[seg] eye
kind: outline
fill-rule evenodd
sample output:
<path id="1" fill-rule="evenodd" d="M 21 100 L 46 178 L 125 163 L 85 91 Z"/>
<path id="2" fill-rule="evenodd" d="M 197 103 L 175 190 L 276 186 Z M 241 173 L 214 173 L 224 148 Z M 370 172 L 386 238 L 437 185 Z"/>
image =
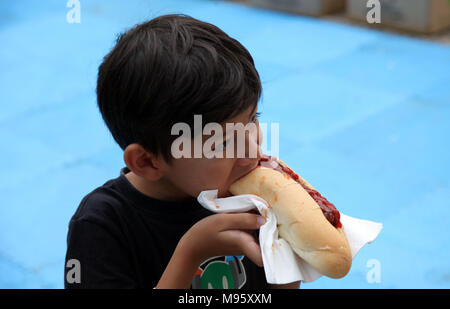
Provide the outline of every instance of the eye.
<path id="1" fill-rule="evenodd" d="M 219 144 L 212 150 L 217 151 L 224 151 L 222 150 L 226 149 L 227 144 L 229 141 L 230 140 L 226 140 L 224 141 L 220 144 Z"/>
<path id="2" fill-rule="evenodd" d="M 258 120 L 261 114 L 262 113 L 259 112 L 255 113 L 255 114 L 252 119 L 251 122 L 256 122 L 256 120 Z"/>
<path id="3" fill-rule="evenodd" d="M 224 149 L 225 149 L 229 141 L 230 140 L 226 140 L 221 144 L 223 148 Z"/>

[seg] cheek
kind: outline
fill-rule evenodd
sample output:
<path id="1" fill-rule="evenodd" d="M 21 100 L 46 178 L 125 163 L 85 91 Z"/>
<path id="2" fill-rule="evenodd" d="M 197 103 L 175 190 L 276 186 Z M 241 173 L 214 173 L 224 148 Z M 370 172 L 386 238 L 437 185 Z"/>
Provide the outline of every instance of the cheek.
<path id="1" fill-rule="evenodd" d="M 236 160 L 230 159 L 218 159 L 216 160 L 212 159 L 207 165 L 206 163 L 202 172 L 202 178 L 206 181 L 205 185 L 213 185 L 217 187 L 226 183 L 230 176 L 233 170 L 234 162 Z"/>
<path id="2" fill-rule="evenodd" d="M 199 184 L 198 182 L 197 192 L 200 193 L 201 191 L 218 189 L 218 197 L 225 197 L 228 191 L 232 177 L 233 173 L 234 160 L 230 159 L 218 159 L 216 162 L 209 164 L 203 169 L 201 173 L 199 172 L 198 176 Z"/>
<path id="3" fill-rule="evenodd" d="M 185 168 L 186 173 L 178 175 L 177 186 L 192 195 L 198 195 L 201 191 L 208 190 L 219 189 L 219 194 L 222 192 L 227 190 L 227 186 L 234 166 L 234 160 L 230 159 L 191 159 L 197 161 L 189 163 L 189 168 Z"/>
<path id="4" fill-rule="evenodd" d="M 170 175 L 169 180 L 180 190 L 193 197 L 197 196 L 201 191 L 218 189 L 219 197 L 224 197 L 227 193 L 232 181 L 238 178 L 240 170 L 236 163 L 236 159 L 221 158 L 213 159 L 195 159 L 193 158 L 180 161 L 177 161 L 177 164 L 173 166 L 172 173 L 167 173 Z"/>

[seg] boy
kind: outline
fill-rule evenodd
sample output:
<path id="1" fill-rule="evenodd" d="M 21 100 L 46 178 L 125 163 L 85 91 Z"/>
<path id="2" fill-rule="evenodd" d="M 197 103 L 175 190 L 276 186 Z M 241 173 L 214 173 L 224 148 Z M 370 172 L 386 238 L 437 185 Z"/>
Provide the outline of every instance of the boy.
<path id="1" fill-rule="evenodd" d="M 116 141 L 123 150 L 126 168 L 122 168 L 120 176 L 107 182 L 87 195 L 81 202 L 69 225 L 66 263 L 72 259 L 79 261 L 81 272 L 79 280 L 68 280 L 70 269 L 66 268 L 65 288 L 267 288 L 259 244 L 251 233 L 264 224 L 264 218 L 254 213 L 226 214 L 213 214 L 199 205 L 196 198 L 201 191 L 218 189 L 218 197 L 229 196 L 228 188 L 232 183 L 255 167 L 260 156 L 260 133 L 256 139 L 247 134 L 245 141 L 247 148 L 258 147 L 257 156 L 205 158 L 191 157 L 173 158 L 172 145 L 177 136 L 172 134 L 171 129 L 175 123 L 187 123 L 193 128 L 193 115 L 201 115 L 203 123 L 220 123 L 224 128 L 226 123 L 255 123 L 259 131 L 256 113 L 261 91 L 261 83 L 252 58 L 244 47 L 215 26 L 184 15 L 164 15 L 137 26 L 118 38 L 117 43 L 98 68 L 97 99 L 102 117 Z M 216 148 L 225 150 L 227 146 L 225 142 Z M 299 288 L 297 283 L 285 287 Z M 202 136 L 202 142 L 209 136 Z"/>

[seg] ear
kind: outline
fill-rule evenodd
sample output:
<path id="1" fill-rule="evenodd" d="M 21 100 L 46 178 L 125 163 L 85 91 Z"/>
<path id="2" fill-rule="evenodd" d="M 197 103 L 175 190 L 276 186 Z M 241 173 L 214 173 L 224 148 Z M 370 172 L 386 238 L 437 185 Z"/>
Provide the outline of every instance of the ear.
<path id="1" fill-rule="evenodd" d="M 141 145 L 135 143 L 127 146 L 124 152 L 124 161 L 128 168 L 132 171 L 137 175 L 149 180 L 153 181 L 157 180 L 163 176 L 163 172 L 162 165 L 158 157 L 152 153 L 145 150 Z"/>

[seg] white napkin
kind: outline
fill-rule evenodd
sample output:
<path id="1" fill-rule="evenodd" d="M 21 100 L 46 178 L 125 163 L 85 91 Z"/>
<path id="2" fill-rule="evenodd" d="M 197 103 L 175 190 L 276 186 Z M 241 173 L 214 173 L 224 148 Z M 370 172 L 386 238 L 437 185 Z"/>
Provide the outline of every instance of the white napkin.
<path id="1" fill-rule="evenodd" d="M 249 194 L 243 195 L 233 196 L 225 198 L 217 198 L 218 190 L 209 190 L 207 191 L 202 191 L 197 198 L 198 202 L 204 207 L 209 210 L 216 213 L 231 212 L 246 212 L 255 208 L 266 218 L 266 223 L 260 227 L 259 240 L 267 282 L 271 284 L 284 284 L 297 281 L 310 282 L 314 281 L 323 275 L 318 272 L 297 255 L 293 251 L 288 243 L 283 239 L 278 237 L 276 217 L 266 201 L 258 196 Z M 350 246 L 352 257 L 356 255 L 363 246 L 372 242 L 376 239 L 382 228 L 382 224 L 374 222 L 350 217 L 341 213 L 340 220 L 344 228 L 344 231 Z"/>

